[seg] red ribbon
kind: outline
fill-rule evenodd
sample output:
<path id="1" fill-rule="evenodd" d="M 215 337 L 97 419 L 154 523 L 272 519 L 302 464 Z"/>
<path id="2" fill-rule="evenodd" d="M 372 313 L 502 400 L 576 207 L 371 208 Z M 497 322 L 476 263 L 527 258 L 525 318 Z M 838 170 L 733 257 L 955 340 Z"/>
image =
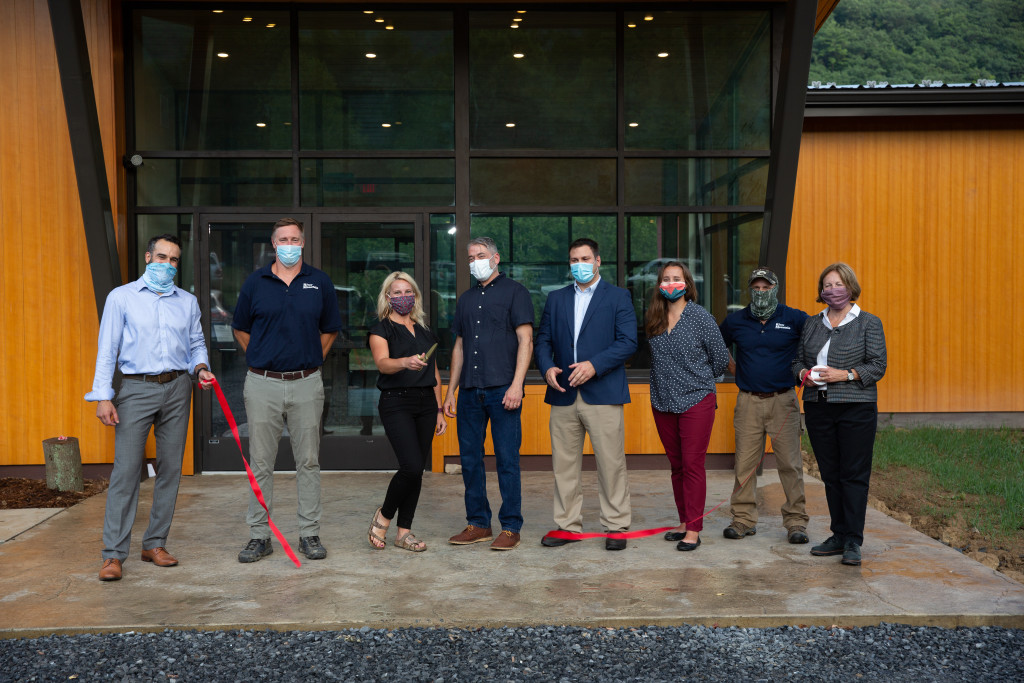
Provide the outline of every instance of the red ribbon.
<path id="1" fill-rule="evenodd" d="M 214 378 L 203 384 L 212 384 L 223 412 L 229 424 L 243 461 L 253 493 L 262 507 L 267 511 L 269 527 L 289 557 L 297 567 L 301 567 L 301 563 L 281 532 L 270 517 L 269 510 L 260 487 L 259 486 L 244 454 L 241 443 L 236 421 L 218 381 Z"/>
<path id="2" fill-rule="evenodd" d="M 582 540 L 596 538 L 630 539 L 650 536 L 676 529 L 676 527 L 660 527 L 635 531 L 599 533 L 595 532 L 587 533 L 576 533 L 560 529 L 549 531 L 546 536 L 554 538 L 570 540 Z M 733 494 L 745 485 L 761 465 L 767 454 L 765 450 L 757 465 L 743 482 L 733 490 Z M 687 525 L 710 515 L 732 498 L 722 501 L 700 516 L 687 522 Z M 799 408 L 796 409 L 787 414 L 779 428 L 779 432 L 794 412 L 799 413 Z M 797 389 L 799 394 L 796 399 L 799 401 L 802 395 L 802 386 Z"/>

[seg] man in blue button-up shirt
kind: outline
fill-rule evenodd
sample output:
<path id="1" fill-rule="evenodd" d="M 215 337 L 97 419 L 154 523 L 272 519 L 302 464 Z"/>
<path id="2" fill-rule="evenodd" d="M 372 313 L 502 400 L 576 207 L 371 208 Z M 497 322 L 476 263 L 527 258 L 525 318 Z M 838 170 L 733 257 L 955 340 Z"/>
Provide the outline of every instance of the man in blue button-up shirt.
<path id="1" fill-rule="evenodd" d="M 197 373 L 203 382 L 214 378 L 208 369 L 208 356 L 196 297 L 172 284 L 181 258 L 181 242 L 177 237 L 167 234 L 150 239 L 145 256 L 147 270 L 138 280 L 114 289 L 107 297 L 100 326 L 96 367 L 92 390 L 84 398 L 97 404 L 97 416 L 104 425 L 115 427 L 115 458 L 108 489 L 103 534 L 104 550 L 100 581 L 119 580 L 122 575 L 122 564 L 129 552 L 131 531 L 136 512 L 146 440 L 152 427 L 156 441 L 157 470 L 149 525 L 143 538 L 141 559 L 164 567 L 178 564 L 165 548 L 174 510 L 188 428 L 192 390 L 190 373 Z M 116 395 L 112 385 L 115 369 L 123 373 L 123 381 Z"/>

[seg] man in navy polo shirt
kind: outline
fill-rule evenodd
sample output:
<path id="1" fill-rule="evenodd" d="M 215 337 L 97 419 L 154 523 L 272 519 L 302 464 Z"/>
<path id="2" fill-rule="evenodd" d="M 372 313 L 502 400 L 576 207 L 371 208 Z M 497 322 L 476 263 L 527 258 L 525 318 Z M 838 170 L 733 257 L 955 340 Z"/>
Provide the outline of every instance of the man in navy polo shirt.
<path id="1" fill-rule="evenodd" d="M 245 353 L 249 368 L 244 385 L 244 399 L 249 429 L 250 464 L 267 504 L 272 511 L 274 464 L 286 418 L 296 467 L 298 497 L 299 549 L 309 559 L 324 559 L 327 553 L 319 538 L 321 499 L 319 456 L 320 422 L 325 397 L 320 368 L 342 325 L 334 286 L 327 274 L 301 261 L 304 239 L 302 223 L 289 217 L 275 222 L 271 238 L 277 260 L 249 275 L 240 292 L 232 324 L 234 336 Z M 239 563 L 255 562 L 272 553 L 267 513 L 250 491 L 247 519 L 251 539 L 238 556 Z"/>
<path id="2" fill-rule="evenodd" d="M 521 414 L 525 378 L 533 348 L 533 308 L 528 289 L 496 270 L 500 260 L 495 242 L 490 237 L 477 237 L 468 242 L 469 271 L 478 282 L 458 298 L 452 331 L 457 337 L 451 355 L 450 381 L 443 409 L 448 417 L 456 417 L 455 390 L 460 387 L 457 404 L 457 427 L 464 484 L 467 526 L 448 541 L 456 546 L 492 540 L 491 514 L 486 491 L 486 474 L 483 461 L 485 432 L 490 421 L 502 505 L 498 514 L 502 530 L 490 546 L 494 550 L 511 550 L 519 545 L 522 523 L 519 454 L 522 439 Z"/>
<path id="3" fill-rule="evenodd" d="M 755 534 L 758 515 L 756 501 L 756 471 L 764 452 L 766 435 L 770 437 L 777 464 L 777 471 L 787 499 L 781 510 L 789 543 L 807 543 L 805 499 L 800 444 L 801 424 L 794 379 L 790 370 L 807 313 L 778 303 L 778 276 L 766 267 L 757 267 L 749 277 L 751 304 L 727 316 L 720 326 L 726 346 L 735 345 L 735 360 L 730 359 L 729 370 L 734 374 L 739 391 L 734 416 L 735 442 L 735 489 L 731 499 L 732 523 L 722 532 L 727 539 L 739 539 Z"/>

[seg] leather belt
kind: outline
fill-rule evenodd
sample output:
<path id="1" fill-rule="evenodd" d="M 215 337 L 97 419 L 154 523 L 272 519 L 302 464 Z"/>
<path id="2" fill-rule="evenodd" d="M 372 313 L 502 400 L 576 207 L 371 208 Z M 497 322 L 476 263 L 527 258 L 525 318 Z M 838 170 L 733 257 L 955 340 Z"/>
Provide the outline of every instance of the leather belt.
<path id="1" fill-rule="evenodd" d="M 744 392 L 759 398 L 766 399 L 777 395 L 781 395 L 789 392 L 791 388 L 786 389 L 772 392 L 760 392 L 750 391 Z"/>
<path id="2" fill-rule="evenodd" d="M 277 372 L 249 367 L 248 370 L 257 375 L 269 378 L 287 381 L 302 379 L 310 376 L 320 371 L 320 368 L 315 368 L 286 372 Z"/>
<path id="3" fill-rule="evenodd" d="M 188 373 L 184 370 L 174 370 L 154 375 L 136 374 L 124 374 L 122 378 L 126 379 L 137 380 L 162 384 L 172 381 L 182 375 Z"/>
<path id="4" fill-rule="evenodd" d="M 818 391 L 817 402 L 827 402 L 827 391 L 823 390 L 819 390 L 821 391 Z"/>

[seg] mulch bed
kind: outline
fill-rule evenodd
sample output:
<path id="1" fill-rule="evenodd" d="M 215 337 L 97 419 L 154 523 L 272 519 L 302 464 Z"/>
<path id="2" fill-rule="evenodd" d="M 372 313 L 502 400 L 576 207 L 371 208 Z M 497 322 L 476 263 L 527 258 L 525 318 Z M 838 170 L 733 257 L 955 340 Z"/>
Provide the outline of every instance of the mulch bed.
<path id="1" fill-rule="evenodd" d="M 46 487 L 46 480 L 22 478 L 0 478 L 0 509 L 49 508 L 65 508 L 70 507 L 85 499 L 104 491 L 108 485 L 108 479 L 85 480 L 83 492 L 52 490 Z"/>

